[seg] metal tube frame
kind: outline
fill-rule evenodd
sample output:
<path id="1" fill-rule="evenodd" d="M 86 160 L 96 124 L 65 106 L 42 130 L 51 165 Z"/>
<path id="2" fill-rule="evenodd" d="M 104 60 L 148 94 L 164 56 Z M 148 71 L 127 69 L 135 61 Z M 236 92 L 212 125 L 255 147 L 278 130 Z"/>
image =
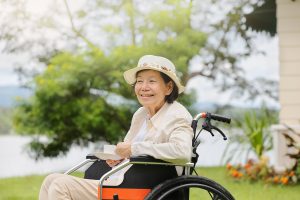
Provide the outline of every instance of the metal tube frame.
<path id="1" fill-rule="evenodd" d="M 87 159 L 83 161 L 70 169 L 65 172 L 64 174 L 71 174 L 72 173 L 83 166 L 90 162 L 94 162 L 98 159 Z"/>

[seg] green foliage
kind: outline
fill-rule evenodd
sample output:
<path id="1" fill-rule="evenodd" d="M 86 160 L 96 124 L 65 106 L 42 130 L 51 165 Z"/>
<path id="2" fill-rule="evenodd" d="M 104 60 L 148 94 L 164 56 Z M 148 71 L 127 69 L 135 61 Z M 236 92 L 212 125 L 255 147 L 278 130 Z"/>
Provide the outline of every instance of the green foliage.
<path id="1" fill-rule="evenodd" d="M 34 80 L 35 88 L 35 95 L 28 101 L 24 101 L 16 108 L 14 116 L 14 124 L 17 132 L 24 134 L 37 135 L 41 136 L 46 135 L 49 140 L 43 141 L 38 138 L 31 142 L 31 147 L 36 153 L 35 157 L 46 156 L 53 157 L 67 152 L 72 144 L 86 144 L 91 141 L 105 140 L 109 142 L 115 142 L 124 136 L 129 127 L 132 114 L 137 106 L 135 102 L 121 96 L 121 92 L 130 94 L 130 88 L 122 86 L 122 91 L 120 86 L 125 84 L 118 66 L 113 65 L 112 61 L 104 57 L 104 55 L 98 52 L 88 52 L 78 55 L 74 55 L 67 53 L 61 53 L 52 58 L 50 64 L 43 74 L 36 76 Z"/>
<path id="2" fill-rule="evenodd" d="M 243 122 L 238 122 L 239 126 L 240 124 L 242 128 L 244 132 L 244 133 L 249 141 L 252 148 L 256 154 L 260 157 L 264 151 L 272 149 L 271 148 L 271 141 L 270 143 L 271 136 L 267 133 L 264 134 L 265 129 L 270 125 L 270 118 L 268 117 L 268 113 L 263 110 L 262 115 L 261 117 L 257 117 L 255 113 L 246 113 Z"/>
<path id="3" fill-rule="evenodd" d="M 239 156 L 245 151 L 249 153 L 254 152 L 259 159 L 263 154 L 272 149 L 272 137 L 269 129 L 272 124 L 276 124 L 278 121 L 278 115 L 276 111 L 273 111 L 263 106 L 262 106 L 260 110 L 253 110 L 245 112 L 243 117 L 234 119 L 233 123 L 235 131 L 231 131 L 233 132 L 230 137 L 229 143 L 225 152 L 226 155 L 229 156 L 229 160 L 233 159 L 234 157 Z M 227 152 L 232 146 L 236 146 L 228 152 Z M 247 158 L 248 154 L 245 156 L 247 160 Z"/>
<path id="4" fill-rule="evenodd" d="M 33 81 L 34 95 L 30 101 L 21 102 L 17 108 L 14 117 L 14 124 L 18 133 L 41 136 L 47 136 L 48 141 L 42 140 L 38 137 L 30 143 L 32 148 L 38 156 L 55 156 L 61 153 L 66 153 L 72 144 L 87 144 L 88 141 L 105 140 L 112 142 L 120 140 L 128 128 L 132 114 L 138 106 L 135 100 L 132 89 L 124 82 L 122 75 L 123 71 L 136 65 L 137 61 L 142 55 L 149 54 L 162 55 L 173 61 L 180 72 L 180 76 L 185 86 L 191 78 L 200 75 L 215 80 L 221 80 L 223 76 L 225 81 L 221 85 L 222 90 L 240 86 L 244 94 L 244 88 L 250 88 L 251 96 L 257 96 L 257 90 L 247 84 L 241 69 L 238 65 L 240 58 L 250 56 L 249 36 L 242 27 L 244 12 L 243 6 L 249 6 L 253 4 L 242 0 L 232 4 L 232 12 L 224 13 L 224 19 L 217 22 L 205 22 L 203 30 L 209 27 L 209 37 L 214 37 L 218 44 L 209 44 L 207 37 L 197 23 L 201 22 L 197 12 L 202 10 L 203 5 L 190 1 L 174 0 L 161 2 L 160 6 L 149 3 L 149 7 L 154 5 L 156 9 L 143 10 L 139 2 L 123 0 L 118 2 L 104 1 L 90 1 L 74 15 L 66 6 L 69 21 L 72 28 L 68 31 L 57 26 L 52 29 L 66 36 L 73 52 L 54 48 L 43 52 L 36 57 L 47 65 L 47 69 L 41 74 L 36 76 Z M 243 53 L 232 54 L 230 36 L 233 30 L 238 38 L 245 38 L 247 50 Z M 95 35 L 108 42 L 104 47 L 87 36 L 88 30 L 95 30 Z M 200 63 L 196 72 L 190 72 L 188 68 L 191 60 L 200 56 Z M 187 106 L 195 100 L 193 92 L 189 96 L 178 99 Z M 115 16 L 122 17 L 122 23 L 102 23 Z M 48 16 L 49 24 L 55 25 L 55 19 Z M 252 141 L 258 144 L 259 133 Z M 79 23 L 74 24 L 76 16 Z M 257 151 L 261 151 L 261 147 L 257 146 Z M 213 6 L 215 1 L 210 2 Z"/>
<path id="5" fill-rule="evenodd" d="M 188 7 L 179 4 L 180 1 L 175 1 L 171 5 L 174 10 L 163 9 L 145 14 L 144 19 L 147 21 L 136 28 L 132 27 L 132 32 L 139 31 L 143 36 L 140 41 L 111 47 L 106 53 L 88 40 L 76 30 L 73 31 L 88 44 L 89 49 L 79 49 L 83 53 L 58 52 L 48 60 L 47 70 L 34 78 L 33 82 L 35 93 L 29 101 L 20 102 L 16 109 L 13 122 L 18 133 L 35 136 L 30 145 L 35 154 L 36 159 L 42 156 L 54 157 L 62 153 L 66 153 L 73 144 L 86 144 L 91 141 L 105 140 L 112 143 L 122 140 L 129 127 L 132 114 L 138 107 L 132 88 L 125 83 L 122 75 L 125 70 L 136 66 L 138 60 L 142 55 L 151 54 L 164 56 L 172 60 L 180 72 L 179 76 L 183 79 L 185 85 L 188 75 L 188 63 L 200 50 L 204 43 L 206 38 L 204 34 L 191 28 Z M 137 13 L 132 3 L 124 1 L 123 9 L 132 20 Z M 186 97 L 180 97 L 179 101 L 183 102 L 187 107 L 194 101 L 195 95 L 186 95 Z M 80 16 L 84 17 L 86 13 L 81 13 Z M 46 136 L 48 140 L 44 140 L 42 136 Z"/>
<path id="6" fill-rule="evenodd" d="M 278 100 L 278 81 L 263 77 L 253 80 L 248 79 L 241 61 L 256 53 L 260 53 L 252 41 L 257 35 L 247 28 L 245 23 L 247 15 L 256 7 L 262 5 L 265 0 L 255 0 L 217 1 L 213 0 L 201 1 L 170 0 L 166 1 L 148 1 L 146 7 L 143 1 L 125 0 L 112 1 L 106 0 L 101 1 L 95 0 L 86 1 L 79 9 L 67 4 L 72 2 L 66 0 L 62 1 L 64 6 L 61 6 L 61 1 L 50 1 L 46 12 L 38 14 L 30 9 L 33 2 L 15 1 L 2 1 L 1 8 L 6 11 L 1 14 L 1 24 L 4 28 L 0 34 L 3 45 L 2 52 L 13 53 L 25 52 L 32 56 L 30 61 L 38 66 L 42 62 L 47 64 L 50 58 L 58 52 L 69 50 L 75 51 L 92 48 L 102 48 L 108 55 L 117 47 L 128 45 L 141 46 L 158 45 L 163 41 L 170 44 L 171 52 L 175 53 L 173 57 L 179 60 L 180 51 L 193 53 L 194 61 L 193 72 L 186 73 L 183 79 L 184 83 L 197 76 L 205 77 L 222 91 L 228 90 L 236 96 L 252 99 L 264 96 Z M 179 65 L 183 68 L 190 62 L 189 57 L 181 56 Z M 24 67 L 20 67 L 15 70 L 20 74 L 25 76 L 31 73 L 24 69 Z M 209 40 L 204 40 L 201 32 L 205 32 Z M 61 21 L 71 23 L 62 27 Z M 236 51 L 237 41 L 240 48 Z M 151 52 L 158 52 L 152 49 L 147 49 Z M 25 66 L 23 62 L 18 66 Z M 170 55 L 168 50 L 165 55 Z"/>

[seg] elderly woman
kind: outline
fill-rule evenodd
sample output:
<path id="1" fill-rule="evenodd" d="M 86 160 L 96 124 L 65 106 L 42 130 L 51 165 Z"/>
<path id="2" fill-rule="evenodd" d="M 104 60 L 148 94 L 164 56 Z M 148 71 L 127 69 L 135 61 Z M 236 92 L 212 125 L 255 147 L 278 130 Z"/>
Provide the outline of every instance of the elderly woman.
<path id="1" fill-rule="evenodd" d="M 190 161 L 192 150 L 192 137 L 193 133 L 190 126 L 192 118 L 188 111 L 179 103 L 175 101 L 180 93 L 184 92 L 184 88 L 180 83 L 179 79 L 176 74 L 175 66 L 171 61 L 163 57 L 150 55 L 146 55 L 140 58 L 137 67 L 130 69 L 124 73 L 124 77 L 127 83 L 134 85 L 134 90 L 138 100 L 142 107 L 137 110 L 133 116 L 130 128 L 123 142 L 117 144 L 116 153 L 120 156 L 125 159 L 132 156 L 147 155 L 170 162 L 179 163 L 185 163 Z M 84 179 L 62 174 L 52 174 L 46 177 L 41 187 L 39 198 L 40 200 L 55 199 L 97 199 L 97 192 L 98 180 L 92 180 L 100 177 L 114 166 L 120 163 L 123 160 L 113 160 L 99 161 L 98 166 L 101 166 L 96 177 L 90 174 L 91 170 L 87 170 L 87 174 Z M 128 168 L 118 175 L 122 181 L 118 183 L 114 182 L 110 184 L 109 178 L 106 182 L 106 187 L 111 187 L 126 188 L 130 187 L 139 188 L 152 188 L 163 181 L 177 176 L 183 173 L 182 167 L 164 166 L 155 166 L 133 165 Z M 92 164 L 91 168 L 97 166 Z"/>

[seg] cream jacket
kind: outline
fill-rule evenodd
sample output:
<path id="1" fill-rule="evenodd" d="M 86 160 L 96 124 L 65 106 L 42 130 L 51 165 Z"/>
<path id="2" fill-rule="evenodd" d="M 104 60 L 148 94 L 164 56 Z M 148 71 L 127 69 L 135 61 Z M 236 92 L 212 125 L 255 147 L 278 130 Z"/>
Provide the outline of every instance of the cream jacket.
<path id="1" fill-rule="evenodd" d="M 150 120 L 146 109 L 142 107 L 137 110 L 133 116 L 130 129 L 123 141 L 132 143 L 131 148 L 132 156 L 149 155 L 155 158 L 179 164 L 184 164 L 190 161 L 192 152 L 192 142 L 193 132 L 191 126 L 192 118 L 187 109 L 177 102 L 173 102 L 172 104 L 166 103 L 163 106 Z M 109 186 L 117 186 L 121 184 L 124 178 L 124 175 L 132 165 L 129 165 L 104 181 L 104 185 Z M 143 142 L 133 142 L 135 137 L 139 132 L 145 120 L 147 120 L 147 132 Z M 176 169 L 179 176 L 182 172 L 182 167 L 176 165 Z"/>
<path id="2" fill-rule="evenodd" d="M 132 142 L 135 137 L 139 131 L 146 118 L 148 131 L 143 141 L 141 142 L 133 142 L 131 148 L 132 156 L 145 155 L 149 155 L 155 158 L 175 163 L 185 163 L 190 161 L 192 152 L 192 142 L 193 132 L 191 126 L 192 118 L 190 114 L 186 109 L 186 108 L 176 101 L 171 104 L 167 103 L 166 102 L 163 106 L 154 116 L 149 119 L 147 111 L 144 107 L 139 108 L 134 114 L 132 119 L 131 126 L 124 140 L 126 142 Z"/>

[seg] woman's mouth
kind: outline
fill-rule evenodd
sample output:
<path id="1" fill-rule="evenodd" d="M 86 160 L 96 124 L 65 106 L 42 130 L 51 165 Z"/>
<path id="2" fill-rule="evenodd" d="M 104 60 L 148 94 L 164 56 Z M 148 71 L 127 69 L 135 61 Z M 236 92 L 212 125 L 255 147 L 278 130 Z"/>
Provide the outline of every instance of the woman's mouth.
<path id="1" fill-rule="evenodd" d="M 140 94 L 141 97 L 151 97 L 155 95 L 149 94 Z"/>

